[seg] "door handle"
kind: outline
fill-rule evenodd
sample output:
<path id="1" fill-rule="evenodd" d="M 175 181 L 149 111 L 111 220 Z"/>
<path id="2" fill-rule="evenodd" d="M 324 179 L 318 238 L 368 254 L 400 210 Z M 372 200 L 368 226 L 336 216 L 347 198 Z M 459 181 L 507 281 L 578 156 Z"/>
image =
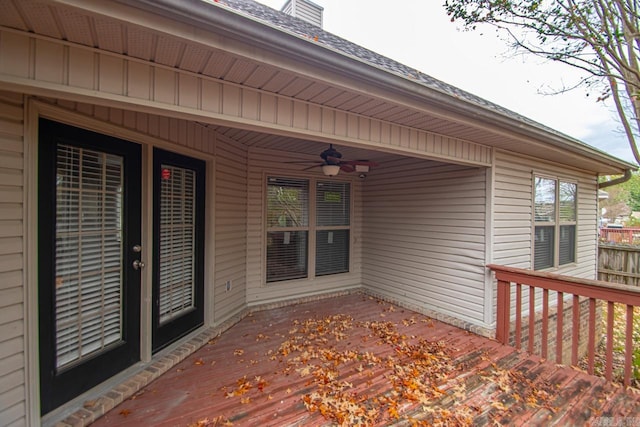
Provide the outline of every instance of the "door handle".
<path id="1" fill-rule="evenodd" d="M 145 267 L 145 263 L 142 261 L 138 260 L 134 260 L 132 264 L 134 269 L 135 270 L 139 270 Z"/>

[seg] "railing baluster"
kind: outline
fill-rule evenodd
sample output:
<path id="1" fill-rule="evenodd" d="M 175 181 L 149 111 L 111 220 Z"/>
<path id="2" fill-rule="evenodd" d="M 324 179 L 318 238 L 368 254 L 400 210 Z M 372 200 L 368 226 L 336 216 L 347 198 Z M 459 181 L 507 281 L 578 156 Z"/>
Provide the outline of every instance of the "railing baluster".
<path id="1" fill-rule="evenodd" d="M 498 285 L 497 335 L 503 343 L 508 343 L 511 325 L 510 308 L 510 285 L 515 284 L 515 347 L 522 348 L 523 332 L 523 286 L 528 286 L 529 292 L 528 352 L 532 353 L 536 352 L 545 359 L 549 357 L 549 314 L 551 309 L 549 299 L 549 292 L 557 292 L 557 300 L 551 303 L 557 307 L 557 316 L 555 333 L 556 361 L 561 363 L 567 355 L 563 346 L 565 338 L 564 333 L 565 327 L 571 327 L 571 363 L 577 365 L 580 360 L 583 334 L 587 342 L 587 372 L 593 376 L 595 369 L 595 357 L 600 333 L 606 334 L 606 342 L 604 374 L 608 382 L 613 380 L 614 331 L 621 333 L 623 328 L 615 328 L 616 303 L 626 307 L 626 317 L 624 351 L 624 371 L 622 382 L 628 386 L 633 380 L 634 345 L 639 345 L 634 338 L 634 310 L 640 306 L 640 289 L 633 287 L 596 280 L 565 276 L 547 272 L 541 272 L 491 264 L 487 266 L 494 271 Z M 571 294 L 572 312 L 572 321 L 570 326 L 564 317 L 564 298 Z M 542 290 L 541 301 L 536 301 L 537 288 Z M 588 306 L 588 318 L 582 317 L 582 310 Z M 605 308 L 605 300 L 607 312 L 606 322 L 602 322 Z M 606 323 L 606 330 L 600 331 L 600 323 Z M 536 309 L 540 311 L 541 319 Z"/>
<path id="2" fill-rule="evenodd" d="M 594 371 L 595 353 L 595 338 L 596 316 L 596 302 L 595 298 L 589 298 L 589 323 L 588 346 L 588 368 L 587 370 L 590 375 L 593 375 Z"/>
<path id="3" fill-rule="evenodd" d="M 607 305 L 607 329 L 606 352 L 606 360 L 605 377 L 607 381 L 611 381 L 613 376 L 613 344 L 614 338 L 613 334 L 614 326 L 614 303 L 608 300 Z"/>
<path id="4" fill-rule="evenodd" d="M 572 359 L 571 363 L 574 367 L 578 365 L 578 355 L 580 336 L 580 307 L 579 296 L 574 294 L 573 296 L 572 315 Z"/>
<path id="5" fill-rule="evenodd" d="M 548 334 L 549 330 L 548 328 L 549 306 L 549 289 L 543 289 L 542 314 L 542 332 L 541 355 L 543 359 L 547 359 L 548 355 Z"/>
<path id="6" fill-rule="evenodd" d="M 521 348 L 522 323 L 522 286 L 519 282 L 516 285 L 516 312 L 515 341 L 515 345 L 517 349 Z"/>
<path id="7" fill-rule="evenodd" d="M 624 377 L 623 382 L 624 386 L 629 386 L 630 384 L 632 368 L 633 342 L 633 325 L 634 307 L 631 305 L 627 305 L 626 308 L 625 349 L 625 360 Z"/>
<path id="8" fill-rule="evenodd" d="M 563 325 L 564 321 L 563 316 L 564 298 L 562 292 L 557 292 L 557 310 L 556 333 L 556 362 L 561 365 L 563 358 Z"/>
<path id="9" fill-rule="evenodd" d="M 528 353 L 534 353 L 535 328 L 535 289 L 533 286 L 529 286 L 529 321 L 528 344 Z"/>

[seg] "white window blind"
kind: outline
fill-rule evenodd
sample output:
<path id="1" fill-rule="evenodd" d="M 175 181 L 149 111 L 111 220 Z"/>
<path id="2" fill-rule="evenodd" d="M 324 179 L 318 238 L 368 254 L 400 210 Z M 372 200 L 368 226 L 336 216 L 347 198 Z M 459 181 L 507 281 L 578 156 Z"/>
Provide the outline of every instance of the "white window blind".
<path id="1" fill-rule="evenodd" d="M 56 368 L 63 368 L 86 358 L 112 344 L 119 342 L 122 336 L 122 212 L 123 160 L 121 156 L 60 144 L 57 151 L 56 191 Z"/>
<path id="2" fill-rule="evenodd" d="M 297 279 L 307 277 L 308 273 L 309 193 L 309 184 L 307 180 L 269 177 L 267 185 L 267 282 Z"/>
<path id="3" fill-rule="evenodd" d="M 316 276 L 349 272 L 350 222 L 350 183 L 326 181 L 318 181 L 316 185 L 316 265 Z"/>
<path id="4" fill-rule="evenodd" d="M 196 176 L 193 170 L 167 165 L 161 165 L 160 225 L 159 308 L 160 324 L 165 323 L 178 317 L 194 308 L 194 293 L 195 216 Z"/>
<path id="5" fill-rule="evenodd" d="M 577 195 L 577 184 L 566 182 L 551 178 L 535 177 L 534 216 L 535 223 L 534 238 L 534 269 L 538 270 L 575 262 L 576 256 Z"/>

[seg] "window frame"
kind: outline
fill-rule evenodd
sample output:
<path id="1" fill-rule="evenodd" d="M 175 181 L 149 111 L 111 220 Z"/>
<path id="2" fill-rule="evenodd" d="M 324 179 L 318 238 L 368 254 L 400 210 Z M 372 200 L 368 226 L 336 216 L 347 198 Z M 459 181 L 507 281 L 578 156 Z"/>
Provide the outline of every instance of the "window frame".
<path id="1" fill-rule="evenodd" d="M 353 254 L 354 206 L 354 180 L 333 177 L 296 175 L 291 173 L 265 172 L 263 176 L 263 195 L 262 199 L 263 207 L 263 236 L 262 248 L 263 252 L 262 284 L 268 286 L 283 284 L 307 283 L 314 280 L 353 273 Z M 303 180 L 308 182 L 307 206 L 308 214 L 308 225 L 299 229 L 307 231 L 307 277 L 268 281 L 268 263 L 267 248 L 269 232 L 285 230 L 283 227 L 268 227 L 268 201 L 267 203 L 269 180 L 273 178 Z M 349 226 L 317 226 L 317 207 L 316 199 L 318 182 L 338 182 L 348 184 L 349 188 Z M 344 272 L 316 275 L 316 257 L 317 231 L 348 230 L 349 239 L 347 257 L 348 255 L 348 271 Z M 286 228 L 287 231 L 296 231 L 291 228 Z"/>
<path id="2" fill-rule="evenodd" d="M 540 271 L 557 269 L 561 267 L 573 265 L 577 264 L 578 216 L 578 204 L 579 186 L 577 180 L 568 178 L 541 173 L 534 173 L 532 177 L 532 208 L 531 257 L 531 268 L 536 271 Z M 536 184 L 537 179 L 544 179 L 554 181 L 555 190 L 554 195 L 554 214 L 551 221 L 536 221 L 536 195 L 537 191 Z M 553 227 L 553 257 L 551 265 L 537 268 L 535 264 L 536 254 L 536 232 L 539 227 Z M 561 190 L 562 184 L 569 184 L 575 186 L 574 207 L 575 218 L 572 220 L 561 220 Z M 573 226 L 573 243 L 572 248 L 573 260 L 560 264 L 561 255 L 560 252 L 561 229 L 565 226 Z"/>

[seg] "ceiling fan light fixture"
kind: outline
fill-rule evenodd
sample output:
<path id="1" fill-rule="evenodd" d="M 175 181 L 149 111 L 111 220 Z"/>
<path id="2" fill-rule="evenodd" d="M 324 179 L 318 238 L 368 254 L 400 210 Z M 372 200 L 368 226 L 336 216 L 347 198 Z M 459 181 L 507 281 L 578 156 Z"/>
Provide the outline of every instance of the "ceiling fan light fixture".
<path id="1" fill-rule="evenodd" d="M 322 165 L 322 170 L 324 175 L 329 176 L 337 176 L 340 170 L 340 166 L 338 165 L 332 165 L 324 164 L 326 165 Z"/>

